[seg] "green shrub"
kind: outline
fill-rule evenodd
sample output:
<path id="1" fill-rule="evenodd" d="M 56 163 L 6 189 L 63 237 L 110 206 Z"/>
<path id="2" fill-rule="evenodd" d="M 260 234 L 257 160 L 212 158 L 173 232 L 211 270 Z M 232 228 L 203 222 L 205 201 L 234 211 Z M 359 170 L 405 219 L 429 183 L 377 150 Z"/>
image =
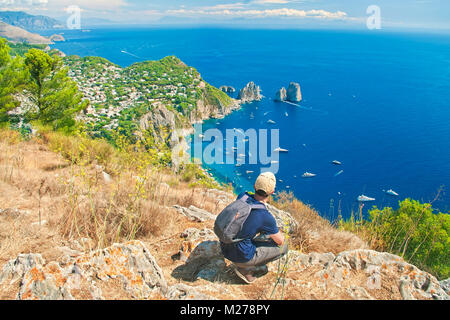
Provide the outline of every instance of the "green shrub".
<path id="1" fill-rule="evenodd" d="M 450 277 L 450 215 L 444 213 L 438 212 L 432 208 L 431 204 L 409 199 L 399 202 L 399 208 L 395 210 L 389 207 L 381 209 L 375 207 L 369 211 L 370 220 L 362 223 L 357 233 L 371 243 L 374 249 L 386 251 L 402 256 L 407 261 L 436 275 L 438 278 L 443 279 Z M 346 222 L 340 226 L 350 229 L 350 223 Z"/>

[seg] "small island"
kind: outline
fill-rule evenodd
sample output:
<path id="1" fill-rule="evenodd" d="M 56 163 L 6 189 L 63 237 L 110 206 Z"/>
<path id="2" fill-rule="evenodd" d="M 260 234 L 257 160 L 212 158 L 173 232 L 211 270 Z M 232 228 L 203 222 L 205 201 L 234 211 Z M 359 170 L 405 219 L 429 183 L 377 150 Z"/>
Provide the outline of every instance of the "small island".
<path id="1" fill-rule="evenodd" d="M 276 101 L 283 102 L 287 101 L 289 102 L 298 103 L 302 101 L 301 87 L 300 87 L 299 83 L 293 82 L 291 82 L 287 90 L 284 86 L 278 91 L 277 92 L 274 99 Z"/>

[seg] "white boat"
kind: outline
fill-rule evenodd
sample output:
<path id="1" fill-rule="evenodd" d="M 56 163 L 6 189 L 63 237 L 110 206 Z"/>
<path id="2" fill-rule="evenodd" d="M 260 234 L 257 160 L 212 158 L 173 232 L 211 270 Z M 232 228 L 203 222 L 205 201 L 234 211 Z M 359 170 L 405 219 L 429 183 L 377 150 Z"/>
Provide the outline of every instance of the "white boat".
<path id="1" fill-rule="evenodd" d="M 285 116 L 288 117 L 288 113 L 286 112 L 285 111 Z"/>
<path id="2" fill-rule="evenodd" d="M 279 148 L 274 149 L 274 152 L 288 152 L 288 150 L 286 149 L 281 148 L 277 147 Z"/>
<path id="3" fill-rule="evenodd" d="M 363 195 L 359 195 L 361 196 L 358 196 L 357 200 L 360 202 L 366 202 L 375 201 L 375 198 L 371 198 L 367 196 Z"/>
<path id="4" fill-rule="evenodd" d="M 333 160 L 332 163 L 336 165 L 342 165 L 342 163 L 341 162 L 337 160 Z"/>
<path id="5" fill-rule="evenodd" d="M 254 171 L 248 170 L 245 172 L 248 174 L 254 173 Z"/>
<path id="6" fill-rule="evenodd" d="M 387 194 L 393 196 L 398 196 L 400 195 L 391 189 L 388 190 L 384 192 Z"/>
<path id="7" fill-rule="evenodd" d="M 317 175 L 312 173 L 306 172 L 301 176 L 304 178 L 309 178 L 314 177 Z"/>
<path id="8" fill-rule="evenodd" d="M 276 122 L 272 120 L 271 121 L 270 119 L 266 122 L 270 124 L 275 124 Z"/>
<path id="9" fill-rule="evenodd" d="M 279 161 L 273 160 L 272 159 L 271 164 L 275 164 L 279 163 Z"/>

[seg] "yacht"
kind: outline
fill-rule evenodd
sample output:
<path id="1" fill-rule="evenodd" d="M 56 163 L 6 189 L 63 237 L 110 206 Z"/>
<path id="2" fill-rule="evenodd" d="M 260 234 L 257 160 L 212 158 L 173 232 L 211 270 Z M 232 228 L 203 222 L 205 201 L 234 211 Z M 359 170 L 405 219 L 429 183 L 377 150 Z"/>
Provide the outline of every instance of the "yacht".
<path id="1" fill-rule="evenodd" d="M 306 172 L 301 176 L 304 178 L 309 178 L 314 177 L 317 175 L 312 173 Z"/>
<path id="2" fill-rule="evenodd" d="M 357 200 L 360 202 L 366 202 L 375 201 L 375 198 L 371 198 L 367 196 L 363 195 L 359 195 L 361 196 L 358 196 Z"/>
<path id="3" fill-rule="evenodd" d="M 384 192 L 387 194 L 393 196 L 398 196 L 400 195 L 391 189 L 388 190 Z"/>

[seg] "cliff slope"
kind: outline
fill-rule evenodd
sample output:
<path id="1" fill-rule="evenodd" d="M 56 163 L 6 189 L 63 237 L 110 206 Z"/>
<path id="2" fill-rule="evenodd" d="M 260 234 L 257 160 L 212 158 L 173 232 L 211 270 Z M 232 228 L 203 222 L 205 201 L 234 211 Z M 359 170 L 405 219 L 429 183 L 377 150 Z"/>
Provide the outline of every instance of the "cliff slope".
<path id="1" fill-rule="evenodd" d="M 245 284 L 234 274 L 232 264 L 221 255 L 217 239 L 212 231 L 215 215 L 236 197 L 228 191 L 191 186 L 169 171 L 159 171 L 149 167 L 144 173 L 123 168 L 114 173 L 96 163 L 81 161 L 76 164 L 51 151 L 52 140 L 44 134 L 33 137 L 29 142 L 20 142 L 13 133 L 3 131 L 0 137 L 0 236 L 0 298 L 5 299 L 301 299 L 449 299 L 444 282 L 440 283 L 431 275 L 407 263 L 397 256 L 367 249 L 364 243 L 352 234 L 339 231 L 305 206 L 294 212 L 288 212 L 269 206 L 279 225 L 289 234 L 290 252 L 284 259 L 257 270 L 259 277 L 251 286 Z"/>

